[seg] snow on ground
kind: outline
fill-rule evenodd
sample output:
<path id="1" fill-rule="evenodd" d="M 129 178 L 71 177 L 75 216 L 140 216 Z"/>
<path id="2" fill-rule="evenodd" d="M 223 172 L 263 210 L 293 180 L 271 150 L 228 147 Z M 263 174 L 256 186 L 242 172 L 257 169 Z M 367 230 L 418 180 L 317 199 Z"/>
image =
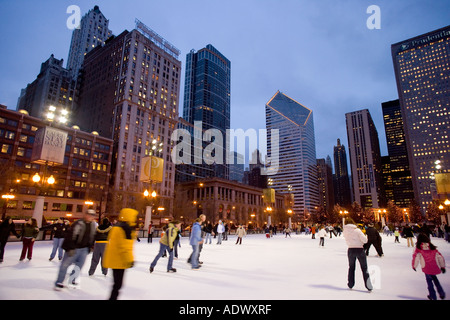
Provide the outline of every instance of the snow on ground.
<path id="1" fill-rule="evenodd" d="M 363 284 L 361 271 L 357 262 L 355 287 L 351 291 L 347 287 L 347 276 L 348 262 L 346 253 L 347 248 L 343 237 L 325 238 L 325 247 L 318 247 L 319 239 L 312 240 L 310 235 L 294 235 L 290 238 L 280 233 L 267 240 L 263 234 L 255 234 L 244 237 L 242 245 L 235 245 L 236 236 L 231 236 L 220 245 L 216 244 L 217 239 L 213 239 L 213 243 L 204 245 L 200 260 L 204 262 L 203 266 L 199 271 L 192 270 L 186 261 L 192 250 L 187 238 L 182 238 L 178 260 L 173 260 L 177 273 L 167 273 L 167 258 L 161 258 L 152 274 L 149 273 L 149 265 L 159 250 L 158 239 L 153 239 L 153 243 L 147 244 L 147 238 L 135 243 L 135 266 L 125 272 L 124 285 L 118 298 L 122 300 L 324 300 L 381 300 L 426 299 L 428 293 L 424 273 L 419 269 L 415 273 L 411 268 L 411 260 L 413 249 L 407 247 L 405 239 L 400 239 L 401 243 L 394 243 L 394 237 L 383 236 L 384 257 L 378 258 L 373 247 L 368 258 L 374 289 L 372 293 L 368 293 Z M 92 255 L 89 255 L 82 270 L 79 289 L 65 288 L 61 291 L 54 291 L 53 287 L 59 267 L 60 262 L 56 259 L 50 262 L 51 241 L 37 241 L 34 246 L 33 259 L 18 262 L 22 246 L 21 242 L 10 242 L 6 245 L 4 261 L 0 266 L 0 300 L 77 300 L 106 300 L 109 296 L 112 284 L 112 271 L 106 277 L 101 274 L 99 265 L 94 276 L 89 277 L 87 273 Z M 450 263 L 450 244 L 441 239 L 431 238 L 433 242 L 444 256 L 448 267 Z M 438 276 L 448 298 L 450 297 L 450 272 Z"/>

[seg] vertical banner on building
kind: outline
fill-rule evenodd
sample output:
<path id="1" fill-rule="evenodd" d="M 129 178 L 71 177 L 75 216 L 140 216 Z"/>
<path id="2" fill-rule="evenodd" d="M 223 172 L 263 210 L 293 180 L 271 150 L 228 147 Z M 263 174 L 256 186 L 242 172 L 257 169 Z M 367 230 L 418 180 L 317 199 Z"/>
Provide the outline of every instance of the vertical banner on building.
<path id="1" fill-rule="evenodd" d="M 46 162 L 52 165 L 64 163 L 64 158 L 68 133 L 53 127 L 45 127 L 38 130 L 36 134 L 31 157 L 31 162 L 40 162 L 44 163 Z"/>
<path id="2" fill-rule="evenodd" d="M 146 182 L 150 181 L 155 182 L 163 182 L 164 163 L 164 159 L 153 156 L 149 156 L 141 159 L 140 181 Z"/>
<path id="3" fill-rule="evenodd" d="M 269 204 L 274 203 L 275 203 L 275 189 L 269 188 L 265 189 L 263 189 L 264 201 L 264 202 Z"/>
<path id="4" fill-rule="evenodd" d="M 435 179 L 436 189 L 438 194 L 450 194 L 450 173 L 436 173 L 435 175 Z"/>

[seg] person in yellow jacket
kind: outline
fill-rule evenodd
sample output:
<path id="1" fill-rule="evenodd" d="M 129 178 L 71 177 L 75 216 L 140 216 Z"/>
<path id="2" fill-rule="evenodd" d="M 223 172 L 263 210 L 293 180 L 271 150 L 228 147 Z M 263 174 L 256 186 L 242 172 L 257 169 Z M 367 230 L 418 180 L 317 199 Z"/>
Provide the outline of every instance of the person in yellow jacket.
<path id="1" fill-rule="evenodd" d="M 169 252 L 169 256 L 167 268 L 167 272 L 176 272 L 176 269 L 172 267 L 173 263 L 173 255 L 174 243 L 178 235 L 178 231 L 181 227 L 181 223 L 178 221 L 174 221 L 169 223 L 167 228 L 165 231 L 164 235 L 161 236 L 160 243 L 160 248 L 159 252 L 151 264 L 149 270 L 151 274 L 158 261 L 163 254 L 167 251 Z"/>
<path id="2" fill-rule="evenodd" d="M 120 211 L 118 219 L 119 223 L 112 228 L 108 236 L 108 242 L 106 246 L 102 262 L 103 268 L 112 268 L 114 282 L 110 298 L 110 300 L 117 300 L 123 281 L 124 273 L 126 269 L 133 267 L 134 263 L 133 247 L 136 236 L 135 229 L 138 212 L 135 209 L 125 208 Z"/>

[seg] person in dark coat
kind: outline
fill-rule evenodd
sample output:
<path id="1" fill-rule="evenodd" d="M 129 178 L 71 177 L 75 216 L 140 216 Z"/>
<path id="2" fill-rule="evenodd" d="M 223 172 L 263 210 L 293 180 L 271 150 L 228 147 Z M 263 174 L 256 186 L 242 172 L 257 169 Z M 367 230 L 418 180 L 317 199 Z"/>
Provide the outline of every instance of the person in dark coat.
<path id="1" fill-rule="evenodd" d="M 95 221 L 96 213 L 94 209 L 88 209 L 84 214 L 82 219 L 80 219 L 74 222 L 67 233 L 63 243 L 64 255 L 60 265 L 54 289 L 58 291 L 64 288 L 64 282 L 67 272 L 67 270 L 73 263 L 75 266 L 69 278 L 73 284 L 76 284 L 76 278 L 78 278 L 80 272 L 85 262 L 86 258 L 94 244 L 95 238 L 95 234 L 97 225 Z"/>
<path id="2" fill-rule="evenodd" d="M 382 239 L 379 233 L 374 227 L 374 226 L 371 222 L 370 224 L 369 222 L 367 230 L 366 228 L 366 233 L 368 240 L 368 241 L 364 246 L 367 257 L 369 254 L 369 249 L 372 244 L 375 248 L 379 257 L 383 257 L 382 243 Z"/>
<path id="3" fill-rule="evenodd" d="M 91 277 L 95 272 L 96 268 L 101 259 L 103 259 L 105 247 L 108 242 L 108 237 L 109 231 L 113 228 L 108 218 L 104 218 L 101 225 L 98 226 L 96 230 L 94 247 L 91 261 L 91 265 L 88 273 Z M 102 267 L 102 274 L 106 276 L 109 269 Z"/>
<path id="4" fill-rule="evenodd" d="M 51 229 L 51 230 L 53 234 L 53 246 L 52 251 L 50 255 L 49 261 L 52 261 L 56 255 L 57 252 L 58 254 L 58 260 L 62 260 L 64 250 L 63 252 L 62 246 L 67 229 L 68 231 L 68 226 L 65 224 L 63 219 L 59 218 L 56 223 L 42 228 L 39 230 L 47 229 Z"/>
<path id="5" fill-rule="evenodd" d="M 17 233 L 15 229 L 15 225 L 12 219 L 8 216 L 1 224 L 0 227 L 0 263 L 3 262 L 4 254 L 4 250 L 10 234 L 12 233 L 14 235 L 18 238 L 20 238 L 19 234 Z"/>
<path id="6" fill-rule="evenodd" d="M 407 224 L 403 229 L 403 236 L 406 237 L 407 241 L 408 248 L 409 246 L 414 247 L 414 240 L 413 242 L 414 235 L 413 230 L 409 224 Z"/>

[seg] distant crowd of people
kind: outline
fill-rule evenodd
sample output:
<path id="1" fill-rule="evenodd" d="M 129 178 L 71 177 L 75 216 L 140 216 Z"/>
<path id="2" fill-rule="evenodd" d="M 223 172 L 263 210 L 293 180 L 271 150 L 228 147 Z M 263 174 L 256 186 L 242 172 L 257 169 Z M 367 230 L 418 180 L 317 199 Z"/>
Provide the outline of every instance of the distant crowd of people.
<path id="1" fill-rule="evenodd" d="M 11 234 L 22 240 L 22 249 L 19 260 L 32 259 L 34 243 L 40 231 L 51 230 L 53 244 L 49 258 L 50 262 L 57 256 L 60 263 L 54 286 L 55 290 L 63 289 L 69 266 L 74 266 L 72 273 L 68 277 L 68 284 L 76 286 L 78 277 L 88 255 L 92 253 L 91 262 L 88 275 L 93 276 L 99 264 L 102 274 L 107 275 L 109 268 L 113 272 L 113 284 L 110 296 L 110 300 L 116 300 L 123 283 L 125 270 L 133 267 L 134 263 L 133 247 L 136 240 L 140 241 L 136 231 L 137 210 L 125 208 L 120 211 L 117 221 L 110 222 L 108 218 L 104 218 L 100 223 L 96 222 L 97 215 L 95 210 L 87 210 L 82 218 L 71 223 L 61 218 L 54 223 L 38 228 L 36 219 L 30 217 L 18 232 L 10 216 L 0 223 L 0 263 L 3 262 L 5 247 Z M 291 233 L 310 235 L 313 240 L 318 235 L 320 248 L 325 246 L 325 238 L 339 237 L 343 235 L 348 246 L 347 254 L 349 263 L 348 276 L 348 286 L 351 290 L 355 284 L 355 268 L 357 259 L 363 272 L 363 280 L 367 290 L 373 291 L 366 260 L 372 245 L 380 258 L 384 256 L 381 233 L 387 237 L 394 236 L 394 242 L 399 243 L 401 238 L 406 238 L 407 246 L 414 248 L 411 267 L 415 270 L 420 265 L 425 274 L 429 292 L 428 299 L 445 298 L 445 293 L 437 278 L 438 274 L 445 273 L 445 261 L 442 255 L 430 241 L 431 237 L 440 237 L 450 242 L 449 226 L 445 224 L 431 228 L 426 224 L 405 225 L 401 227 L 369 223 L 356 223 L 350 218 L 346 218 L 344 227 L 338 224 L 327 224 L 297 225 L 293 228 L 287 225 L 279 227 L 265 224 L 263 230 L 269 239 L 276 235 L 279 228 L 286 238 L 291 237 Z M 206 217 L 203 213 L 190 227 L 189 243 L 193 249 L 188 260 L 193 270 L 199 270 L 203 263 L 199 258 L 204 245 L 210 243 L 215 239 L 217 246 L 227 240 L 230 230 L 227 224 L 220 220 L 213 225 L 211 221 L 206 221 Z M 170 222 L 163 228 L 159 241 L 159 250 L 148 268 L 152 274 L 161 257 L 168 256 L 167 265 L 167 272 L 172 273 L 178 271 L 173 266 L 173 260 L 178 258 L 178 250 L 182 229 L 182 222 L 174 220 Z M 236 239 L 235 245 L 240 245 L 248 230 L 245 225 L 239 225 L 234 228 Z M 152 242 L 154 229 L 151 224 L 148 228 L 148 242 Z"/>

